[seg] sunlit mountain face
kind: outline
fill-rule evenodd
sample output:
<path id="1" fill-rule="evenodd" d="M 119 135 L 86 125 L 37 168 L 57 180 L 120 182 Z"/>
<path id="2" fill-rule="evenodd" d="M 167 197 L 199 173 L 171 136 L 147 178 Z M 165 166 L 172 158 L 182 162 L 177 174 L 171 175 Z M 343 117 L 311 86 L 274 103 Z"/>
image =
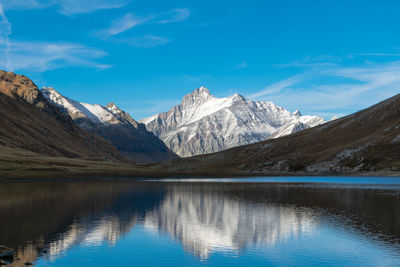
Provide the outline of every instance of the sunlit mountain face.
<path id="1" fill-rule="evenodd" d="M 219 259 L 229 262 L 230 259 L 244 259 L 260 263 L 276 262 L 284 264 L 294 256 L 301 261 L 317 264 L 328 254 L 338 256 L 330 263 L 340 263 L 339 254 L 357 264 L 366 261 L 378 264 L 377 260 L 385 257 L 385 263 L 400 259 L 400 193 L 396 187 L 368 186 L 352 186 L 269 183 L 194 183 L 110 181 L 104 182 L 3 183 L 0 189 L 0 213 L 7 216 L 0 216 L 0 245 L 13 252 L 13 257 L 3 258 L 11 266 L 25 266 L 26 261 L 37 265 L 56 264 L 79 264 L 73 261 L 82 252 L 92 264 L 106 263 L 122 265 L 135 261 L 145 266 L 155 262 L 168 262 L 168 259 L 181 260 L 190 266 L 203 262 L 213 264 Z M 372 252 L 366 257 L 356 256 L 360 249 Z M 159 258 L 149 257 L 158 251 Z"/>

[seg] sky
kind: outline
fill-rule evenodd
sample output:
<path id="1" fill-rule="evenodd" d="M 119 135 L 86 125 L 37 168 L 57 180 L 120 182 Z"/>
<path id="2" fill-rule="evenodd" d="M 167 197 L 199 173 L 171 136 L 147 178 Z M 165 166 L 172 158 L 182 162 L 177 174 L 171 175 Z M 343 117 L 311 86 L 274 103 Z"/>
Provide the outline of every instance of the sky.
<path id="1" fill-rule="evenodd" d="M 298 109 L 304 114 L 320 115 L 326 119 L 336 116 L 343 116 L 367 107 L 399 93 L 400 85 L 400 1 L 396 0 L 323 0 L 204 0 L 200 1 L 168 0 L 0 0 L 0 68 L 29 76 L 39 87 L 51 86 L 66 96 L 79 101 L 104 105 L 113 101 L 137 120 L 167 110 L 180 102 L 183 96 L 204 85 L 217 97 L 224 97 L 238 93 L 252 100 L 269 101 L 293 111 Z"/>

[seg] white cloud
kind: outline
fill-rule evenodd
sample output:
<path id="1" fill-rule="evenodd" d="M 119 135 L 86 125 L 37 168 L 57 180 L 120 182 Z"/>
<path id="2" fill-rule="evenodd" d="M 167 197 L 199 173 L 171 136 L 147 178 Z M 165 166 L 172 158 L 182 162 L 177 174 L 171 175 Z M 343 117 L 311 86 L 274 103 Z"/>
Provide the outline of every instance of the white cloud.
<path id="1" fill-rule="evenodd" d="M 135 16 L 131 13 L 126 14 L 122 17 L 119 18 L 112 21 L 110 27 L 99 31 L 94 34 L 99 37 L 105 39 L 109 38 L 127 31 L 139 25 L 148 24 L 164 24 L 183 21 L 187 19 L 190 15 L 190 11 L 187 9 L 174 9 L 170 11 L 157 14 L 153 14 L 142 17 Z M 146 47 L 144 48 L 153 47 L 159 45 L 164 44 L 170 41 L 170 39 L 163 37 L 155 36 L 150 34 L 140 37 L 132 37 L 120 39 L 118 40 L 114 39 L 114 41 L 119 42 L 127 43 L 137 47 Z"/>
<path id="2" fill-rule="evenodd" d="M 158 36 L 150 35 L 144 35 L 146 36 L 138 37 L 134 37 L 116 40 L 116 42 L 123 43 L 136 47 L 145 48 L 149 48 L 165 44 L 171 41 L 170 39 Z"/>
<path id="3" fill-rule="evenodd" d="M 59 12 L 66 15 L 69 15 L 85 13 L 90 13 L 98 10 L 107 9 L 119 8 L 124 6 L 128 4 L 131 0 L 2 0 L 2 2 L 4 9 L 41 9 L 50 7 L 54 6 L 58 7 Z"/>
<path id="4" fill-rule="evenodd" d="M 344 67 L 340 66 L 315 69 L 307 69 L 303 73 L 275 83 L 248 97 L 264 101 L 272 101 L 278 104 L 293 110 L 298 108 L 306 113 L 310 113 L 322 115 L 337 115 L 342 116 L 344 112 L 348 114 L 367 107 L 396 94 L 399 93 L 400 83 L 400 61 L 385 63 L 370 63 L 370 65 L 359 67 Z"/>
<path id="5" fill-rule="evenodd" d="M 113 21 L 112 22 L 110 27 L 104 30 L 98 32 L 97 35 L 105 37 L 108 37 L 116 35 L 126 31 L 138 25 L 145 23 L 149 20 L 151 19 L 151 17 L 141 18 L 135 17 L 133 14 L 129 13 L 122 17 L 117 19 Z"/>
<path id="6" fill-rule="evenodd" d="M 45 0 L 40 2 L 36 0 L 2 0 L 2 4 L 5 10 L 6 9 L 35 9 L 44 8 L 48 6 L 49 1 L 47 1 Z"/>
<path id="7" fill-rule="evenodd" d="M 9 37 L 11 34 L 11 24 L 8 20 L 4 12 L 4 10 L 2 4 L 0 4 L 0 50 L 2 50 L 3 57 L 2 61 L 4 61 L 4 64 L 7 69 L 10 69 L 9 55 L 10 49 L 10 42 Z"/>
<path id="8" fill-rule="evenodd" d="M 174 9 L 170 11 L 162 13 L 159 16 L 159 20 L 158 18 L 157 23 L 163 24 L 177 22 L 183 21 L 189 18 L 191 13 L 190 13 L 189 9 L 183 8 L 177 8 L 179 9 Z"/>
<path id="9" fill-rule="evenodd" d="M 316 56 L 307 56 L 299 60 L 296 60 L 292 62 L 285 64 L 274 65 L 277 67 L 287 68 L 296 67 L 316 68 L 325 67 L 335 66 L 342 61 L 342 58 L 336 56 L 330 55 L 320 55 Z"/>
<path id="10" fill-rule="evenodd" d="M 60 12 L 64 14 L 69 15 L 83 13 L 90 13 L 98 10 L 107 9 L 111 9 L 120 8 L 128 4 L 129 0 L 59 0 L 58 6 L 60 7 Z"/>
<path id="11" fill-rule="evenodd" d="M 282 90 L 287 89 L 291 86 L 299 83 L 303 80 L 305 75 L 299 75 L 301 74 L 290 77 L 284 80 L 279 81 L 271 85 L 266 86 L 263 90 L 260 91 L 249 96 L 251 98 L 258 98 L 272 94 L 281 92 Z"/>
<path id="12" fill-rule="evenodd" d="M 98 49 L 87 47 L 83 45 L 75 43 L 62 43 L 40 42 L 12 41 L 10 43 L 10 47 L 8 55 L 9 59 L 9 62 L 0 61 L 0 68 L 11 70 L 30 70 L 39 72 L 66 67 L 88 67 L 100 69 L 103 69 L 111 67 L 110 65 L 100 64 L 96 60 L 107 55 L 104 51 Z"/>
<path id="13" fill-rule="evenodd" d="M 104 51 L 98 49 L 87 47 L 79 43 L 59 42 L 42 42 L 32 41 L 10 40 L 11 30 L 11 24 L 8 20 L 4 12 L 3 5 L 0 3 L 0 52 L 3 56 L 0 59 L 0 68 L 11 71 L 20 70 L 30 70 L 40 72 L 46 71 L 52 69 L 67 67 L 90 67 L 99 69 L 103 69 L 111 67 L 110 65 L 100 64 L 96 60 L 107 55 Z M 26 1 L 27 7 L 36 6 L 35 1 Z M 14 3 L 16 5 L 23 1 L 16 0 Z"/>

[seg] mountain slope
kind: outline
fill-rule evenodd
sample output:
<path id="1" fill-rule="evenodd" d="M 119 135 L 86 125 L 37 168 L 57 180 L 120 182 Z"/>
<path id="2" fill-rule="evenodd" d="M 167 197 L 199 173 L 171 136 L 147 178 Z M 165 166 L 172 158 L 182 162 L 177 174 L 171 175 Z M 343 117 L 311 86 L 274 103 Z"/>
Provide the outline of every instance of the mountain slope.
<path id="1" fill-rule="evenodd" d="M 71 117 L 77 125 L 91 132 L 98 134 L 108 141 L 126 156 L 132 158 L 138 163 L 145 163 L 162 161 L 178 157 L 171 151 L 167 147 L 164 143 L 150 132 L 147 131 L 144 125 L 137 122 L 127 113 L 119 109 L 114 103 L 110 103 L 106 106 L 102 106 L 97 104 L 93 105 L 76 101 L 63 96 L 54 89 L 45 87 L 41 91 L 47 100 L 64 114 Z"/>
<path id="2" fill-rule="evenodd" d="M 105 159 L 115 161 L 128 161 L 118 150 L 98 135 L 88 132 L 75 125 L 71 119 L 63 115 L 48 102 L 31 80 L 24 76 L 15 74 L 11 72 L 0 71 L 0 144 L 2 147 L 19 148 L 45 155 L 60 157 Z"/>
<path id="3" fill-rule="evenodd" d="M 158 114 L 140 121 L 146 124 L 146 128 L 160 138 L 172 150 L 179 155 L 184 157 L 220 151 L 227 148 L 263 141 L 278 131 L 281 131 L 279 136 L 318 125 L 324 122 L 322 118 L 315 116 L 302 116 L 298 111 L 293 113 L 270 102 L 259 102 L 246 99 L 240 95 L 236 94 L 226 98 L 218 98 L 211 95 L 208 89 L 202 87 L 189 94 L 184 96 L 180 105 L 173 107 L 170 111 Z M 283 130 L 289 125 L 296 125 L 289 129 Z"/>
<path id="4" fill-rule="evenodd" d="M 272 139 L 254 144 L 233 148 L 217 153 L 166 162 L 154 167 L 183 172 L 201 173 L 214 172 L 238 174 L 281 175 L 303 174 L 308 175 L 313 174 L 318 175 L 364 173 L 388 174 L 400 172 L 400 94 L 371 107 L 353 114 L 310 129 L 276 139 Z"/>

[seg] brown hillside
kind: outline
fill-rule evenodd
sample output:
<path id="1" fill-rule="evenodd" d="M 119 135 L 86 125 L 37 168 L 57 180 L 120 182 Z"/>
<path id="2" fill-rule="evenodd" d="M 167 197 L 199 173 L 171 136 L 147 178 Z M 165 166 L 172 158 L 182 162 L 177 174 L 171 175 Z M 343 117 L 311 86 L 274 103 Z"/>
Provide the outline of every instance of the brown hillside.
<path id="1" fill-rule="evenodd" d="M 5 147 L 18 148 L 51 156 L 74 157 L 80 157 L 119 161 L 126 161 L 126 158 L 114 147 L 96 134 L 88 132 L 75 125 L 71 119 L 61 114 L 56 108 L 52 107 L 42 95 L 35 84 L 27 77 L 9 72 L 0 71 L 0 145 Z"/>

